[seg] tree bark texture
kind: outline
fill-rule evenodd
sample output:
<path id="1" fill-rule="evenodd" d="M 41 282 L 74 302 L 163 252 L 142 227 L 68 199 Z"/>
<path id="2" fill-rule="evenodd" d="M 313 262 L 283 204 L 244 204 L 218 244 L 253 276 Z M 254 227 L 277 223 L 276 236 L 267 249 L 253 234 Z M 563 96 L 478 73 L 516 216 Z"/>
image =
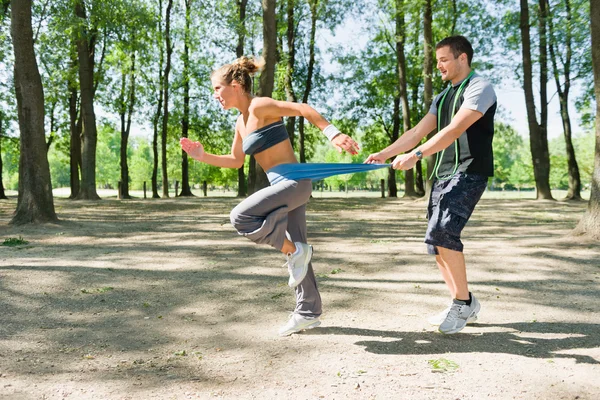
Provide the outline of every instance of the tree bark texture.
<path id="1" fill-rule="evenodd" d="M 388 135 L 390 139 L 390 143 L 394 143 L 399 137 L 400 125 L 400 96 L 394 96 L 393 110 L 392 119 L 392 126 L 391 135 Z M 396 181 L 396 170 L 391 167 L 388 170 L 388 197 L 398 197 L 398 191 Z"/>
<path id="2" fill-rule="evenodd" d="M 129 188 L 129 175 L 127 154 L 128 146 L 128 141 L 130 134 L 133 110 L 135 106 L 135 69 L 136 61 L 135 50 L 132 50 L 131 59 L 131 64 L 129 73 L 123 72 L 122 81 L 122 94 L 121 127 L 120 167 L 121 166 L 121 181 L 120 193 L 121 199 L 130 199 Z M 129 77 L 129 88 L 127 91 L 126 82 Z M 127 100 L 124 98 L 128 93 Z"/>
<path id="3" fill-rule="evenodd" d="M 309 60 L 308 65 L 305 90 L 302 97 L 302 103 L 307 103 L 312 89 L 312 85 L 315 63 L 315 49 L 316 43 L 315 39 L 316 35 L 316 23 L 318 19 L 318 12 L 319 0 L 309 0 L 308 2 L 310 9 L 311 21 L 311 25 L 309 37 Z M 299 137 L 299 148 L 300 162 L 305 164 L 306 160 L 305 131 L 305 120 L 303 117 L 299 117 L 299 127 L 298 131 Z"/>
<path id="4" fill-rule="evenodd" d="M 590 3 L 591 34 L 592 50 L 592 60 L 594 76 L 594 87 L 596 102 L 595 148 L 594 167 L 591 179 L 591 189 L 590 198 L 587 209 L 575 230 L 575 234 L 584 234 L 596 240 L 600 239 L 600 2 L 593 0 Z"/>
<path id="5" fill-rule="evenodd" d="M 81 145 L 82 121 L 80 111 L 80 99 L 78 93 L 77 75 L 71 73 L 68 81 L 69 103 L 69 133 L 70 137 L 69 150 L 70 155 L 69 159 L 70 167 L 70 194 L 69 199 L 76 199 L 80 189 L 80 172 L 82 164 L 81 158 L 82 156 Z M 71 71 L 77 70 L 78 64 L 76 46 L 76 40 L 73 39 L 71 54 Z"/>
<path id="6" fill-rule="evenodd" d="M 58 221 L 54 208 L 50 172 L 47 156 L 44 127 L 44 96 L 42 83 L 34 51 L 31 18 L 32 0 L 12 0 L 11 5 L 11 32 L 14 55 L 14 78 L 20 135 L 19 183 L 17 209 L 10 223 L 17 225 L 31 223 L 54 222 Z"/>
<path id="7" fill-rule="evenodd" d="M 152 198 L 160 198 L 158 191 L 158 172 L 159 164 L 158 166 L 159 154 L 158 147 L 159 125 L 161 121 L 161 115 L 163 103 L 163 89 L 164 81 L 163 74 L 164 52 L 163 42 L 159 40 L 159 61 L 158 72 L 159 76 L 157 97 L 158 99 L 153 119 L 153 140 L 152 144 L 153 154 L 153 168 L 151 180 L 152 192 Z M 159 33 L 159 37 L 162 37 L 162 0 L 159 0 L 159 17 L 157 29 Z"/>
<path id="8" fill-rule="evenodd" d="M 549 30 L 549 47 L 555 82 L 556 83 L 560 106 L 560 110 L 566 147 L 568 171 L 568 192 L 565 199 L 574 200 L 581 200 L 581 181 L 579 169 L 572 140 L 572 125 L 568 108 L 571 83 L 571 71 L 570 71 L 572 52 L 572 44 L 571 23 L 572 19 L 570 1 L 565 0 L 565 4 L 567 17 L 566 26 L 566 31 L 563 39 L 565 48 L 564 60 L 560 55 L 556 54 L 555 47 L 557 38 L 554 33 L 554 27 L 552 15 L 549 11 L 550 6 L 548 0 L 545 0 L 548 13 L 547 19 Z M 559 70 L 557 58 L 559 58 L 563 67 L 562 71 Z M 564 78 L 564 84 L 561 85 L 560 80 L 561 74 Z"/>
<path id="9" fill-rule="evenodd" d="M 411 127 L 410 114 L 410 110 L 408 98 L 407 84 L 406 63 L 404 48 L 406 37 L 404 15 L 404 0 L 396 0 L 396 48 L 397 62 L 398 88 L 402 111 L 403 125 L 403 132 L 408 131 Z M 405 197 L 418 197 L 415 190 L 414 173 L 414 169 L 405 170 Z M 392 144 L 398 138 L 392 138 Z"/>
<path id="10" fill-rule="evenodd" d="M 185 6 L 186 18 L 184 36 L 184 48 L 183 61 L 184 65 L 183 72 L 184 90 L 183 103 L 183 117 L 181 122 L 182 126 L 182 137 L 188 138 L 190 111 L 190 69 L 189 54 L 190 32 L 191 8 L 191 0 L 185 0 Z M 189 160 L 186 152 L 182 150 L 182 186 L 179 196 L 193 196 L 189 182 Z"/>
<path id="11" fill-rule="evenodd" d="M 163 198 L 169 198 L 169 186 L 167 166 L 167 140 L 169 112 L 169 77 L 171 66 L 173 47 L 171 43 L 170 31 L 171 15 L 173 0 L 169 0 L 167 4 L 165 19 L 165 36 L 166 60 L 163 81 L 163 97 L 164 101 L 163 106 L 161 140 L 161 162 L 162 178 Z"/>
<path id="12" fill-rule="evenodd" d="M 238 43 L 236 47 L 236 55 L 238 58 L 244 56 L 244 51 L 246 32 L 246 14 L 247 0 L 237 0 L 238 13 L 239 17 Z M 245 173 L 243 165 L 242 167 L 238 168 L 238 190 L 237 197 L 245 197 L 247 194 L 247 186 Z"/>
<path id="13" fill-rule="evenodd" d="M 431 0 L 424 0 L 423 30 L 424 50 L 423 71 L 424 89 L 424 116 L 428 113 L 433 100 L 433 66 L 434 62 L 433 55 L 434 51 L 433 46 L 432 17 L 432 7 Z M 428 197 L 431 192 L 433 180 L 429 178 L 432 171 L 435 165 L 435 155 L 426 157 L 426 174 L 425 178 L 426 182 L 425 189 L 425 195 Z M 434 130 L 433 132 L 429 133 L 427 139 L 431 138 L 435 132 Z"/>
<path id="14" fill-rule="evenodd" d="M 276 14 L 275 15 L 276 5 L 276 0 L 262 0 L 263 16 L 263 57 L 265 60 L 265 67 L 260 76 L 260 84 L 259 97 L 271 97 L 274 86 L 276 59 L 277 37 Z M 252 157 L 250 161 L 250 167 L 248 181 L 248 193 L 251 194 L 263 188 L 267 187 L 269 183 L 265 173 Z"/>
<path id="15" fill-rule="evenodd" d="M 294 14 L 295 0 L 287 0 L 287 29 L 286 33 L 288 52 L 287 62 L 286 67 L 285 84 L 286 100 L 292 102 L 296 102 L 297 100 L 293 85 L 293 78 L 295 66 L 295 57 L 296 51 L 295 47 L 296 29 Z M 295 127 L 296 117 L 291 116 L 287 118 L 286 128 L 293 147 L 295 143 Z"/>
<path id="16" fill-rule="evenodd" d="M 533 92 L 533 80 L 529 15 L 529 6 L 527 0 L 520 0 L 521 11 L 520 20 L 520 27 L 522 42 L 523 70 L 524 89 L 528 122 L 530 134 L 530 145 L 533 162 L 534 175 L 536 183 L 537 193 L 537 199 L 553 199 L 550 188 L 549 181 L 550 166 L 547 135 L 547 129 L 545 124 L 547 120 L 547 106 L 545 92 L 545 81 L 541 84 L 540 91 L 541 113 L 541 123 L 538 125 Z M 545 56 L 540 53 L 540 70 L 544 69 Z M 541 81 L 544 74 L 540 73 Z M 545 53 L 545 44 L 542 52 Z M 539 42 L 545 42 L 541 38 Z M 540 50 L 542 50 L 542 44 L 540 44 Z"/>
<path id="17" fill-rule="evenodd" d="M 77 0 L 75 4 L 75 15 L 77 16 L 79 25 L 77 42 L 77 46 L 79 66 L 79 75 L 81 99 L 81 111 L 83 124 L 82 147 L 82 159 L 81 184 L 77 199 L 94 200 L 100 200 L 96 190 L 96 177 L 95 173 L 96 163 L 97 132 L 94 105 L 94 59 L 95 33 L 90 33 L 86 26 L 87 22 L 87 17 L 85 7 L 83 0 Z"/>
<path id="18" fill-rule="evenodd" d="M 5 191 L 2 180 L 3 171 L 2 156 L 2 143 L 3 131 L 4 115 L 2 111 L 0 109 L 0 199 L 7 199 L 5 192 Z"/>

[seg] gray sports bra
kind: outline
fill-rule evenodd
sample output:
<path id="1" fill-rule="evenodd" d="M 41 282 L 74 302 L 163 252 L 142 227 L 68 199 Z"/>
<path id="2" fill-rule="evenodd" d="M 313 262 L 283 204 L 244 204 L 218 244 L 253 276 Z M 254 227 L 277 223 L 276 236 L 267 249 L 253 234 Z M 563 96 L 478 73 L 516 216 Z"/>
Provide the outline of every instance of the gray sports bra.
<path id="1" fill-rule="evenodd" d="M 288 133 L 282 121 L 277 121 L 277 122 L 269 124 L 250 133 L 243 140 L 243 149 L 244 153 L 250 155 L 259 153 L 279 143 L 289 139 Z"/>

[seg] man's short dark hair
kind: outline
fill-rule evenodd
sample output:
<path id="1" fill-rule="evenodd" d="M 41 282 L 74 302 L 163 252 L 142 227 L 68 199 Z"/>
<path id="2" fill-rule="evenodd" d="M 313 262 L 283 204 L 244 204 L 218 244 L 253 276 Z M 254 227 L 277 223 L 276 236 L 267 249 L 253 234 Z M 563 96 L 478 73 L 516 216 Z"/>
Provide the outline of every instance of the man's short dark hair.
<path id="1" fill-rule="evenodd" d="M 451 50 L 455 58 L 458 58 L 461 54 L 466 53 L 468 61 L 468 65 L 471 66 L 471 62 L 473 57 L 473 49 L 471 43 L 465 37 L 460 35 L 453 36 L 447 37 L 438 42 L 436 46 L 436 50 L 446 46 L 450 47 Z"/>

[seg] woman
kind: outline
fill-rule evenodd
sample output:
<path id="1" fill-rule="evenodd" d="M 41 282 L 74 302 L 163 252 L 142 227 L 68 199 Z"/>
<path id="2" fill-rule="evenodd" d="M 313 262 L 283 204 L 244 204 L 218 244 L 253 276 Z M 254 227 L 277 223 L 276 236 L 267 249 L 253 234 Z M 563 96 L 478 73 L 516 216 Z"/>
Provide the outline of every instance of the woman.
<path id="1" fill-rule="evenodd" d="M 261 69 L 262 63 L 242 56 L 231 64 L 227 64 L 212 73 L 211 80 L 214 91 L 214 96 L 225 110 L 234 108 L 241 112 L 236 122 L 231 155 L 214 155 L 205 152 L 201 144 L 182 137 L 180 142 L 182 147 L 192 158 L 218 167 L 239 168 L 244 165 L 245 155 L 254 155 L 255 159 L 268 175 L 271 182 L 281 177 L 268 171 L 279 165 L 298 163 L 281 117 L 301 116 L 322 130 L 339 151 L 345 150 L 356 155 L 359 147 L 356 142 L 346 135 L 342 134 L 311 107 L 305 104 L 274 100 L 266 97 L 255 97 L 251 95 L 252 76 Z M 295 288 L 297 304 L 287 323 L 278 331 L 282 337 L 306 329 L 310 329 L 320 325 L 321 301 L 311 263 L 312 246 L 307 245 L 305 208 L 312 191 L 311 179 L 278 179 L 276 183 L 251 195 L 233 209 L 230 216 L 232 224 L 240 234 L 259 244 L 267 244 L 281 251 L 287 258 L 286 264 L 290 275 L 288 283 L 290 287 Z"/>

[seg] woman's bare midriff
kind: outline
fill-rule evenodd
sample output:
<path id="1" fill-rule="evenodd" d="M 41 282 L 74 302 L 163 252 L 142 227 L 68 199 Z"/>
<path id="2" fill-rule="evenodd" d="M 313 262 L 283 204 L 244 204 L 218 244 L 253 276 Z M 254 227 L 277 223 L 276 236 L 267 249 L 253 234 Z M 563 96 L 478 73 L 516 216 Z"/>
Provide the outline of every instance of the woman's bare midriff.
<path id="1" fill-rule="evenodd" d="M 265 172 L 266 171 L 280 164 L 289 163 L 298 163 L 289 140 L 285 140 L 259 153 L 254 154 L 255 159 Z"/>

